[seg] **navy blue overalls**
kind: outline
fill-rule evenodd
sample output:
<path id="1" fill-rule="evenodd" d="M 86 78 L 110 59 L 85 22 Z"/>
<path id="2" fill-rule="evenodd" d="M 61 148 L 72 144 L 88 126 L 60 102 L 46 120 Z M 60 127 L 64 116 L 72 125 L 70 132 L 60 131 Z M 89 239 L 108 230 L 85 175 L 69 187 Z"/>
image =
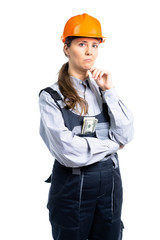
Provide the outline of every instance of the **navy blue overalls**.
<path id="1" fill-rule="evenodd" d="M 47 206 L 49 210 L 49 217 L 52 227 L 53 240 L 121 240 L 122 236 L 123 224 L 121 220 L 122 195 L 122 184 L 119 167 L 115 168 L 112 159 L 110 158 L 105 161 L 101 161 L 91 165 L 78 168 L 71 168 L 61 165 L 56 159 L 55 161 L 51 177 L 51 185 L 49 193 L 48 202 Z M 75 126 L 82 126 L 83 120 L 83 116 L 75 114 L 66 108 L 61 108 L 58 102 L 61 98 L 59 94 L 51 88 L 44 89 L 51 95 L 62 113 L 66 127 L 71 131 L 72 131 Z M 100 114 L 95 116 L 98 120 L 99 123 L 109 121 L 109 117 L 108 113 L 107 104 L 104 103 L 103 110 Z M 93 133 L 88 135 L 80 134 L 78 136 L 96 137 L 95 133 Z"/>

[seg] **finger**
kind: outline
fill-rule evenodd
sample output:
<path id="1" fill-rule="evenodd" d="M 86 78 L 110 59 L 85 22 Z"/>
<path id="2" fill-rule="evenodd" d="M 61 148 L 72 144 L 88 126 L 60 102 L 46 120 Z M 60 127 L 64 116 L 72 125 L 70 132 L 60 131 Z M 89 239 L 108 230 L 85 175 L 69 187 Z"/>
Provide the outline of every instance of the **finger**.
<path id="1" fill-rule="evenodd" d="M 105 72 L 106 71 L 102 70 L 101 71 L 99 75 L 100 80 L 103 76 L 105 74 L 108 76 Z"/>
<path id="2" fill-rule="evenodd" d="M 93 79 L 96 73 L 97 69 L 98 68 L 92 68 L 90 71 L 92 75 Z"/>
<path id="3" fill-rule="evenodd" d="M 94 78 L 97 70 L 97 68 L 92 68 L 92 71 L 90 70 L 91 73 L 93 78 Z"/>
<path id="4" fill-rule="evenodd" d="M 101 71 L 97 72 L 96 79 L 98 80 L 102 80 L 104 75 L 106 75 L 107 76 L 105 71 L 103 70 L 99 70 Z"/>
<path id="5" fill-rule="evenodd" d="M 125 146 L 126 145 L 120 145 L 119 149 L 123 149 Z"/>
<path id="6" fill-rule="evenodd" d="M 96 69 L 95 71 L 94 69 L 93 75 L 92 75 L 95 80 L 99 80 L 99 76 L 101 71 L 100 69 Z"/>
<path id="7" fill-rule="evenodd" d="M 101 71 L 101 69 L 99 69 L 95 68 L 92 72 L 92 77 L 96 80 L 100 79 L 99 78 L 99 75 Z"/>
<path id="8" fill-rule="evenodd" d="M 92 67 L 92 68 L 88 70 L 92 73 L 96 68 L 97 67 Z"/>

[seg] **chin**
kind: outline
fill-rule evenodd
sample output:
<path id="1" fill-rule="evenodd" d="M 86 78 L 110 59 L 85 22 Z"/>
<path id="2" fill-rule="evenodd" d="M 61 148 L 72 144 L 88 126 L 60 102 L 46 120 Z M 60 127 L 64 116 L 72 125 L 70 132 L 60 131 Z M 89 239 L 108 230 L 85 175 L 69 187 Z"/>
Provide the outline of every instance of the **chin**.
<path id="1" fill-rule="evenodd" d="M 84 70 L 90 70 L 93 66 L 95 64 L 91 63 L 93 64 L 89 63 L 91 64 L 87 64 L 84 66 Z"/>

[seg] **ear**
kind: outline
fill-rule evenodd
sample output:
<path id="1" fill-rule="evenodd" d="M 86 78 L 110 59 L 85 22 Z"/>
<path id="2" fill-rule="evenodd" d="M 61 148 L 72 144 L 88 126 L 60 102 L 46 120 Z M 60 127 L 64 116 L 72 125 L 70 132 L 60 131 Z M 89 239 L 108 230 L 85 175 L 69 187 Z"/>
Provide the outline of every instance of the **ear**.
<path id="1" fill-rule="evenodd" d="M 69 46 L 68 48 L 67 44 L 64 44 L 63 50 L 65 55 L 68 57 L 69 57 Z"/>

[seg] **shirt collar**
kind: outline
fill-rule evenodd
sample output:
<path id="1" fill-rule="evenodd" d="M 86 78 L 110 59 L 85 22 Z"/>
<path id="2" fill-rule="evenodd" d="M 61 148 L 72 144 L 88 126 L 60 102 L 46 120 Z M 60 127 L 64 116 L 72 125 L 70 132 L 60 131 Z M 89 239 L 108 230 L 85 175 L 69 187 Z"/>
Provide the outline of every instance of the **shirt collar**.
<path id="1" fill-rule="evenodd" d="M 79 87 L 83 85 L 84 86 L 90 87 L 89 86 L 89 76 L 84 80 L 83 81 L 75 77 L 71 76 L 70 77 L 73 83 L 76 87 Z"/>

